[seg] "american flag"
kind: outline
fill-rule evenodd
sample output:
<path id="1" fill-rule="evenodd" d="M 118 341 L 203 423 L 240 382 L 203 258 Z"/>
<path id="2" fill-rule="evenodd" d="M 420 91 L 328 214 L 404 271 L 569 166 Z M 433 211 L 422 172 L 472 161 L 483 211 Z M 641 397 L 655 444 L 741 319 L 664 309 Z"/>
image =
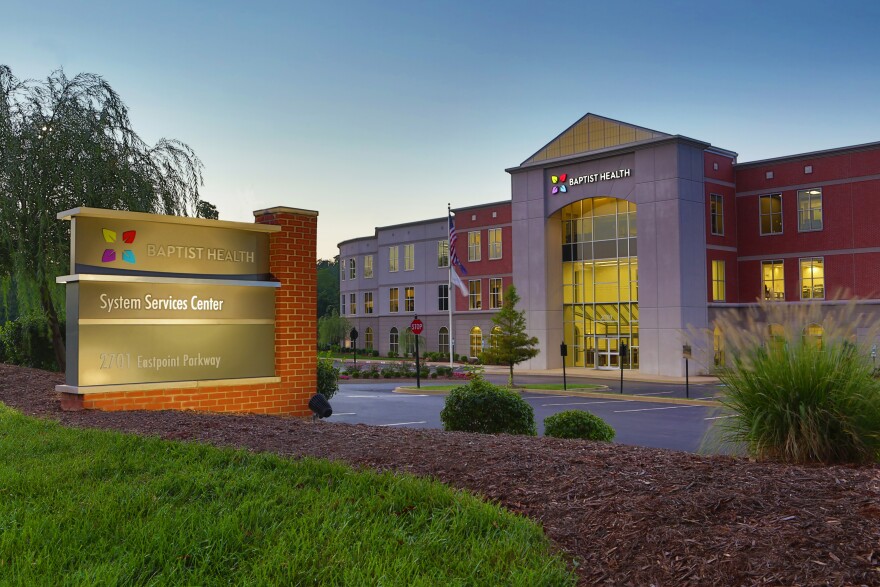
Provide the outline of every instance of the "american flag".
<path id="1" fill-rule="evenodd" d="M 455 248 L 455 244 L 457 240 L 457 235 L 454 222 L 454 218 L 450 213 L 449 220 L 449 250 L 450 260 L 453 266 L 457 266 L 461 269 L 462 273 L 466 275 L 467 271 L 458 257 Z"/>

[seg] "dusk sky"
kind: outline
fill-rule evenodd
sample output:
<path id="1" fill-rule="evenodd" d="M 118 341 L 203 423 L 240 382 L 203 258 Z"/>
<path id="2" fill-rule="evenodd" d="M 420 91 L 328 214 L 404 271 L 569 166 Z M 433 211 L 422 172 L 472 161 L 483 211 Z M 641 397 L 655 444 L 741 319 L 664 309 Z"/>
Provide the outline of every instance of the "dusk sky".
<path id="1" fill-rule="evenodd" d="M 0 15 L 0 59 L 18 78 L 42 78 L 61 66 L 69 76 L 82 72 L 101 74 L 126 101 L 136 130 L 150 144 L 164 136 L 188 143 L 205 163 L 203 197 L 217 206 L 223 220 L 253 221 L 252 210 L 278 205 L 319 210 L 318 257 L 333 257 L 338 241 L 373 234 L 374 227 L 444 216 L 448 201 L 455 207 L 510 199 L 510 177 L 503 169 L 519 164 L 588 111 L 667 133 L 690 136 L 739 153 L 741 162 L 880 140 L 880 4 L 872 2 L 621 2 L 617 3 L 455 2 L 56 2 L 3 0 Z"/>

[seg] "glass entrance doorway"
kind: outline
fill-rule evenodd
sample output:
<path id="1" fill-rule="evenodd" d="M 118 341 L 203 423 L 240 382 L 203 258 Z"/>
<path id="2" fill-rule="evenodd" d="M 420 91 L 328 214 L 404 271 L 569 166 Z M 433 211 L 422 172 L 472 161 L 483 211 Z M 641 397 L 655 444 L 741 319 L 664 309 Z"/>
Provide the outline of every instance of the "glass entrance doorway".
<path id="1" fill-rule="evenodd" d="M 565 360 L 567 366 L 609 369 L 638 369 L 638 275 L 635 204 L 610 197 L 599 197 L 576 202 L 562 209 L 563 235 L 563 317 L 564 339 L 571 350 Z M 626 344 L 626 356 L 621 356 L 621 344 Z"/>

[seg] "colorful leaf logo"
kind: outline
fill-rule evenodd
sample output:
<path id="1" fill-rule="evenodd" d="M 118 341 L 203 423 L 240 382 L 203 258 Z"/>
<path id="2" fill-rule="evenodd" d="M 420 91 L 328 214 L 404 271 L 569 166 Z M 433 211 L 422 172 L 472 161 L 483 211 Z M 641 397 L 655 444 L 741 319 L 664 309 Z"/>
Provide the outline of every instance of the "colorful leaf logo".
<path id="1" fill-rule="evenodd" d="M 553 185 L 551 193 L 555 195 L 555 194 L 560 193 L 567 193 L 567 188 L 565 182 L 567 179 L 567 175 L 568 174 L 564 173 L 558 176 L 555 175 L 551 176 L 551 180 L 554 185 Z"/>
<path id="2" fill-rule="evenodd" d="M 102 262 L 105 263 L 115 262 L 117 259 L 117 251 L 111 247 L 104 250 L 102 257 Z M 136 260 L 134 252 L 129 249 L 122 249 L 121 256 L 122 261 L 131 264 L 135 264 Z M 117 232 L 104 228 L 101 232 L 106 243 L 115 243 L 117 239 Z M 123 232 L 122 237 L 122 241 L 127 244 L 132 244 L 135 240 L 137 232 L 132 230 Z"/>

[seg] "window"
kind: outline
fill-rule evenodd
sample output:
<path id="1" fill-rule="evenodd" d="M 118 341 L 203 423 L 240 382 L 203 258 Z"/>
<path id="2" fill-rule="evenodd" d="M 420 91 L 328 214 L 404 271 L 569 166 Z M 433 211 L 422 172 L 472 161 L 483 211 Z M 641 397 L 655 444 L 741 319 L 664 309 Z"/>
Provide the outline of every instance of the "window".
<path id="1" fill-rule="evenodd" d="M 444 326 L 439 329 L 438 338 L 438 349 L 441 354 L 449 355 L 449 332 L 448 328 Z"/>
<path id="2" fill-rule="evenodd" d="M 469 310 L 482 310 L 481 289 L 481 280 L 469 280 L 468 284 L 469 286 Z"/>
<path id="3" fill-rule="evenodd" d="M 364 314 L 373 314 L 373 292 L 364 292 Z"/>
<path id="4" fill-rule="evenodd" d="M 712 260 L 712 301 L 726 301 L 726 286 L 725 261 L 721 260 Z"/>
<path id="5" fill-rule="evenodd" d="M 356 315 L 356 295 L 355 293 L 351 293 L 350 295 L 349 293 L 349 313 L 352 315 Z"/>
<path id="6" fill-rule="evenodd" d="M 824 274 L 824 258 L 820 257 L 815 258 L 803 258 L 799 260 L 800 264 L 800 275 L 801 299 L 825 299 Z"/>
<path id="7" fill-rule="evenodd" d="M 349 258 L 349 279 L 353 280 L 357 278 L 356 263 L 356 258 Z"/>
<path id="8" fill-rule="evenodd" d="M 764 195 L 759 197 L 760 221 L 760 235 L 782 234 L 783 230 L 782 205 L 782 194 L 773 194 L 771 195 Z"/>
<path id="9" fill-rule="evenodd" d="M 405 356 L 415 356 L 415 347 L 416 335 L 412 331 L 410 327 L 407 327 L 405 331 L 404 338 L 404 347 Z"/>
<path id="10" fill-rule="evenodd" d="M 723 211 L 723 196 L 718 194 L 710 194 L 710 228 L 711 234 L 722 236 L 724 235 Z"/>
<path id="11" fill-rule="evenodd" d="M 497 349 L 500 343 L 502 332 L 501 328 L 498 326 L 494 326 L 490 334 L 490 339 L 489 344 L 493 349 Z"/>
<path id="12" fill-rule="evenodd" d="M 480 231 L 474 231 L 472 232 L 468 232 L 468 257 L 469 261 L 481 261 L 481 236 Z"/>
<path id="13" fill-rule="evenodd" d="M 714 364 L 717 367 L 721 367 L 726 364 L 725 351 L 724 337 L 720 327 L 716 326 L 714 329 L 713 336 Z"/>
<path id="14" fill-rule="evenodd" d="M 390 331 L 389 342 L 389 353 L 399 354 L 399 333 L 397 327 L 392 327 Z"/>
<path id="15" fill-rule="evenodd" d="M 389 312 L 395 313 L 399 311 L 399 288 L 390 288 L 389 293 Z"/>
<path id="16" fill-rule="evenodd" d="M 494 228 L 488 230 L 489 246 L 489 260 L 502 259 L 502 228 Z"/>
<path id="17" fill-rule="evenodd" d="M 394 246 L 389 248 L 389 272 L 397 272 L 399 268 L 398 262 L 399 262 L 399 246 Z"/>
<path id="18" fill-rule="evenodd" d="M 364 349 L 367 351 L 373 351 L 373 331 L 371 327 L 367 327 L 365 331 L 364 338 Z"/>
<path id="19" fill-rule="evenodd" d="M 373 278 L 373 255 L 365 255 L 364 258 L 364 278 L 369 279 Z"/>
<path id="20" fill-rule="evenodd" d="M 346 298 L 345 294 L 341 294 L 340 314 L 345 314 L 346 304 Z"/>
<path id="21" fill-rule="evenodd" d="M 340 279 L 344 281 L 345 279 L 346 281 L 346 264 L 344 259 L 340 259 Z"/>
<path id="22" fill-rule="evenodd" d="M 496 309 L 501 308 L 503 300 L 502 299 L 502 278 L 489 278 L 490 290 L 490 309 Z"/>
<path id="23" fill-rule="evenodd" d="M 475 326 L 471 329 L 470 336 L 470 357 L 477 357 L 482 351 L 482 332 L 480 328 Z"/>
<path id="24" fill-rule="evenodd" d="M 414 244 L 405 244 L 404 247 L 404 271 L 410 271 L 414 270 Z"/>
<path id="25" fill-rule="evenodd" d="M 800 190 L 797 192 L 798 214 L 798 232 L 819 231 L 823 229 L 822 192 L 822 188 L 812 188 L 805 190 Z"/>
<path id="26" fill-rule="evenodd" d="M 449 311 L 449 291 L 448 284 L 442 284 L 438 286 L 438 311 Z"/>
<path id="27" fill-rule="evenodd" d="M 442 240 L 438 242 L 438 267 L 449 267 L 449 244 L 448 240 Z"/>
<path id="28" fill-rule="evenodd" d="M 403 288 L 405 289 L 405 305 L 404 312 L 414 312 L 414 299 L 415 295 L 413 286 Z"/>
<path id="29" fill-rule="evenodd" d="M 807 326 L 804 332 L 807 342 L 812 344 L 821 350 L 822 346 L 822 340 L 824 332 L 824 328 L 819 324 L 814 323 Z"/>
<path id="30" fill-rule="evenodd" d="M 785 300 L 784 285 L 784 273 L 782 260 L 774 261 L 762 261 L 762 269 L 763 295 L 766 300 Z"/>

